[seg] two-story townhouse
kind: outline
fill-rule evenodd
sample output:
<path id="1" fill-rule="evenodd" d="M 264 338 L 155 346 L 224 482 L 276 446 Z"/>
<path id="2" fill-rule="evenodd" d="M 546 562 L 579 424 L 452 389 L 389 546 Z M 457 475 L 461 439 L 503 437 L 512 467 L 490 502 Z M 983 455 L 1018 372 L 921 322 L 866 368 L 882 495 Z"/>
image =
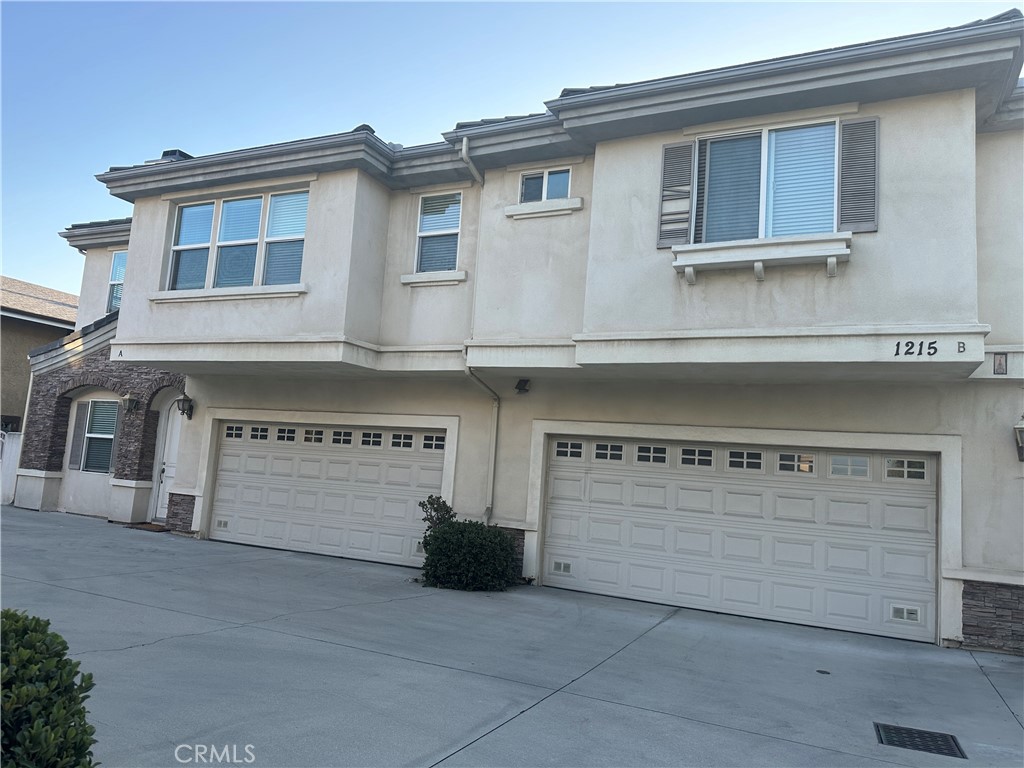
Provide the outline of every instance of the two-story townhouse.
<path id="1" fill-rule="evenodd" d="M 1022 15 L 1014 11 L 961 27 L 640 83 L 563 91 L 542 114 L 459 124 L 437 144 L 407 148 L 382 142 L 366 125 L 348 133 L 199 157 L 171 151 L 160 161 L 99 174 L 113 195 L 135 204 L 129 230 L 111 244 L 86 224 L 65 232 L 73 246 L 93 241 L 97 275 L 127 243 L 119 316 L 108 318 L 102 369 L 150 371 L 145 387 L 90 394 L 63 381 L 39 394 L 38 412 L 54 424 L 18 486 L 23 505 L 47 507 L 84 467 L 92 420 L 70 406 L 135 394 L 134 445 L 111 449 L 131 467 L 101 477 L 123 496 L 128 520 L 154 519 L 204 537 L 408 565 L 420 563 L 420 498 L 441 493 L 460 513 L 511 529 L 523 546 L 523 574 L 541 584 L 749 616 L 926 641 L 1023 649 L 1024 539 L 1019 436 L 1024 376 L 1024 308 Z"/>

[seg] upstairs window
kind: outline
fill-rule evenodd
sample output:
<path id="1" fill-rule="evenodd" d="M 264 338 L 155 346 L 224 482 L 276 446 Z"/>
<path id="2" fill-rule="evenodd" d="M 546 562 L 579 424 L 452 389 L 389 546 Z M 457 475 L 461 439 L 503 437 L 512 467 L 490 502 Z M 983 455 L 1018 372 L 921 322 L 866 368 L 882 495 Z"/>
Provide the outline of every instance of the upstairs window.
<path id="1" fill-rule="evenodd" d="M 172 255 L 169 289 L 174 290 L 292 284 L 299 282 L 300 277 L 308 204 L 308 191 L 283 194 L 272 194 L 184 206 L 179 209 Z M 211 251 L 216 260 L 210 275 L 209 263 Z"/>
<path id="2" fill-rule="evenodd" d="M 521 176 L 520 197 L 521 203 L 560 199 L 568 199 L 569 193 L 570 169 L 558 169 L 546 171 L 526 173 Z"/>
<path id="3" fill-rule="evenodd" d="M 121 302 L 127 257 L 127 251 L 117 251 L 112 254 L 112 263 L 109 284 L 107 308 L 108 313 L 119 309 Z"/>
<path id="4" fill-rule="evenodd" d="M 457 266 L 459 235 L 461 220 L 461 192 L 421 197 L 418 228 L 417 257 L 417 272 L 454 271 Z"/>

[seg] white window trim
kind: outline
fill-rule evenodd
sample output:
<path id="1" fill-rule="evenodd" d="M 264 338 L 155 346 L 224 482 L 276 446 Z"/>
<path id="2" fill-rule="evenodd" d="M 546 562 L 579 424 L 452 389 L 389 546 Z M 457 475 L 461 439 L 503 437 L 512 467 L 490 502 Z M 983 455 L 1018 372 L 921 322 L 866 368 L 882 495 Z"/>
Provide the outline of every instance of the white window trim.
<path id="1" fill-rule="evenodd" d="M 564 200 L 572 197 L 571 193 L 572 187 L 572 169 L 568 166 L 558 166 L 552 168 L 533 170 L 526 170 L 520 173 L 518 188 L 519 190 L 518 199 L 518 203 L 523 204 L 542 202 L 549 201 L 548 193 L 549 177 L 551 173 L 559 173 L 564 172 L 569 174 L 569 178 L 567 188 L 567 193 L 565 198 L 555 198 L 558 200 Z M 542 176 L 542 188 L 540 200 L 532 201 L 527 201 L 523 200 L 523 187 L 526 177 L 534 177 L 539 175 Z"/>
<path id="2" fill-rule="evenodd" d="M 116 407 L 120 404 L 115 400 L 106 400 L 98 399 L 96 400 L 89 400 L 89 411 L 86 420 L 86 429 L 83 440 L 81 458 L 79 470 L 96 474 L 111 474 L 112 470 L 109 465 L 106 470 L 86 469 L 85 464 L 87 459 L 90 440 L 96 439 L 109 440 L 111 444 L 111 462 L 115 459 L 113 454 L 114 440 L 117 433 L 118 421 L 116 414 L 113 433 L 107 434 L 89 432 L 89 425 L 92 419 L 93 409 L 96 403 L 112 403 Z"/>
<path id="3" fill-rule="evenodd" d="M 567 215 L 571 214 L 583 208 L 583 199 L 578 198 L 564 198 L 517 204 L 508 206 L 504 210 L 504 215 L 515 220 Z"/>
<path id="4" fill-rule="evenodd" d="M 299 188 L 245 193 L 241 191 L 224 196 L 178 203 L 174 209 L 174 223 L 166 281 L 166 289 L 150 299 L 155 300 L 164 293 L 179 294 L 196 292 L 227 291 L 235 293 L 250 292 L 256 289 L 282 289 L 295 286 L 276 285 L 264 285 L 267 247 L 270 243 L 301 241 L 305 244 L 306 234 L 304 229 L 302 237 L 291 236 L 270 238 L 266 234 L 269 227 L 269 211 L 271 198 L 292 194 L 309 193 L 309 188 Z M 261 198 L 260 220 L 257 238 L 233 241 L 219 241 L 219 234 L 223 205 L 228 202 Z M 247 286 L 218 287 L 214 285 L 221 247 L 239 246 L 256 244 L 257 248 L 252 283 Z M 198 289 L 174 289 L 171 285 L 178 253 L 184 251 L 204 249 L 208 249 L 204 288 Z M 182 209 L 210 204 L 214 206 L 211 225 L 210 240 L 204 244 L 174 245 L 179 233 Z"/>
<path id="5" fill-rule="evenodd" d="M 108 285 L 107 307 L 106 312 L 109 313 L 120 308 L 120 304 L 123 299 L 123 292 L 124 276 L 119 280 L 114 280 L 114 270 L 116 257 L 120 254 L 125 254 L 125 266 L 127 262 L 128 253 L 127 249 L 119 249 L 111 252 L 111 266 Z M 117 307 L 113 307 L 113 295 L 114 287 L 118 285 L 122 286 L 122 295 Z"/>
<path id="6" fill-rule="evenodd" d="M 441 280 L 451 283 L 454 279 L 451 275 L 462 274 L 464 279 L 465 272 L 460 272 L 457 268 L 461 261 L 462 247 L 461 225 L 465 198 L 462 189 L 450 189 L 448 190 L 437 190 L 418 195 L 416 211 L 416 237 L 414 246 L 412 275 L 422 275 L 431 276 L 424 280 L 418 280 L 414 282 L 437 282 Z M 420 271 L 419 264 L 420 258 L 420 243 L 422 239 L 435 236 L 448 235 L 457 235 L 455 265 L 456 269 L 452 270 L 432 271 Z M 422 221 L 423 201 L 428 198 L 439 197 L 456 194 L 459 198 L 459 220 L 457 228 L 445 230 L 432 230 L 425 233 L 420 229 Z M 402 281 L 411 285 L 413 281 Z M 436 278 L 442 276 L 439 280 L 430 278 Z"/>
<path id="7" fill-rule="evenodd" d="M 834 478 L 844 480 L 848 480 L 870 482 L 874 473 L 872 465 L 871 455 L 852 451 L 850 452 L 828 452 L 826 456 L 827 463 L 826 474 L 827 478 Z M 833 472 L 833 458 L 838 456 L 848 457 L 857 456 L 865 457 L 868 459 L 867 468 L 867 475 L 863 476 L 850 474 L 837 474 Z"/>

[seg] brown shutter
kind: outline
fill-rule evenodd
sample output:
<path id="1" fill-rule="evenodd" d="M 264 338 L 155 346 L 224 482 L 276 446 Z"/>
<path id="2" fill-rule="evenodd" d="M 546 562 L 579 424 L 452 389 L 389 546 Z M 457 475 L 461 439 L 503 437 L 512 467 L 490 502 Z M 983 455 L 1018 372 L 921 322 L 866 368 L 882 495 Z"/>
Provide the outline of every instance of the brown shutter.
<path id="1" fill-rule="evenodd" d="M 684 144 L 668 145 L 663 148 L 663 161 L 659 226 L 657 247 L 661 248 L 690 243 L 691 202 L 694 146 L 693 141 Z"/>
<path id="2" fill-rule="evenodd" d="M 81 470 L 82 457 L 90 405 L 88 401 L 83 401 L 76 404 L 72 442 L 68 468 L 71 470 Z"/>
<path id="3" fill-rule="evenodd" d="M 839 231 L 872 232 L 878 230 L 878 118 L 840 122 L 840 157 L 839 180 Z"/>

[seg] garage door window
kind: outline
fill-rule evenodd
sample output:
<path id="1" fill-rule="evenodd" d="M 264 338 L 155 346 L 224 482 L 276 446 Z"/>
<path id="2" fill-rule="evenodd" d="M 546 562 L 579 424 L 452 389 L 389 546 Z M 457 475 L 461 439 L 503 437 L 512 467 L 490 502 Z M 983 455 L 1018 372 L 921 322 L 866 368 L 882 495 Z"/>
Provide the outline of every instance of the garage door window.
<path id="1" fill-rule="evenodd" d="M 296 430 L 293 428 L 279 428 L 277 431 L 277 440 L 283 442 L 295 442 L 296 438 Z"/>
<path id="2" fill-rule="evenodd" d="M 921 459 L 913 459 L 897 457 L 885 457 L 885 475 L 886 479 L 901 479 L 927 481 L 927 465 L 925 460 Z"/>
<path id="3" fill-rule="evenodd" d="M 244 436 L 244 431 L 242 425 L 227 425 L 225 428 L 225 439 L 242 439 Z"/>
<path id="4" fill-rule="evenodd" d="M 565 441 L 557 441 L 555 455 L 562 458 L 582 458 L 583 442 Z"/>
<path id="5" fill-rule="evenodd" d="M 636 459 L 638 463 L 667 464 L 667 448 L 660 446 L 649 446 L 641 445 L 637 447 L 637 457 Z"/>
<path id="6" fill-rule="evenodd" d="M 423 438 L 423 450 L 444 450 L 445 446 L 445 435 L 425 435 Z"/>
<path id="7" fill-rule="evenodd" d="M 306 443 L 314 443 L 318 444 L 323 443 L 323 437 L 324 433 L 322 429 L 305 429 L 303 440 Z"/>
<path id="8" fill-rule="evenodd" d="M 728 467 L 731 469 L 739 469 L 763 471 L 763 453 L 759 451 L 735 450 L 729 450 L 728 455 Z"/>
<path id="9" fill-rule="evenodd" d="M 780 452 L 778 455 L 778 471 L 782 473 L 795 473 L 814 474 L 815 455 L 811 454 L 790 453 Z"/>
<path id="10" fill-rule="evenodd" d="M 361 445 L 364 447 L 382 447 L 382 432 L 362 432 Z"/>
<path id="11" fill-rule="evenodd" d="M 334 430 L 332 436 L 332 444 L 337 445 L 352 445 L 352 432 L 350 431 Z"/>
<path id="12" fill-rule="evenodd" d="M 413 438 L 412 434 L 402 433 L 394 433 L 391 437 L 391 447 L 399 449 L 413 449 Z"/>
<path id="13" fill-rule="evenodd" d="M 594 458 L 598 460 L 613 461 L 621 461 L 623 458 L 623 444 L 599 443 L 595 443 L 595 453 Z"/>
<path id="14" fill-rule="evenodd" d="M 707 448 L 693 448 L 685 447 L 681 449 L 681 455 L 680 462 L 682 467 L 694 467 L 713 468 L 714 464 L 714 453 L 713 449 Z"/>
<path id="15" fill-rule="evenodd" d="M 842 477 L 861 478 L 868 479 L 870 476 L 870 468 L 868 456 L 850 455 L 840 455 L 836 454 L 830 456 L 829 473 L 831 477 Z"/>
<path id="16" fill-rule="evenodd" d="M 250 431 L 250 440 L 265 441 L 269 439 L 269 427 L 252 427 Z"/>

